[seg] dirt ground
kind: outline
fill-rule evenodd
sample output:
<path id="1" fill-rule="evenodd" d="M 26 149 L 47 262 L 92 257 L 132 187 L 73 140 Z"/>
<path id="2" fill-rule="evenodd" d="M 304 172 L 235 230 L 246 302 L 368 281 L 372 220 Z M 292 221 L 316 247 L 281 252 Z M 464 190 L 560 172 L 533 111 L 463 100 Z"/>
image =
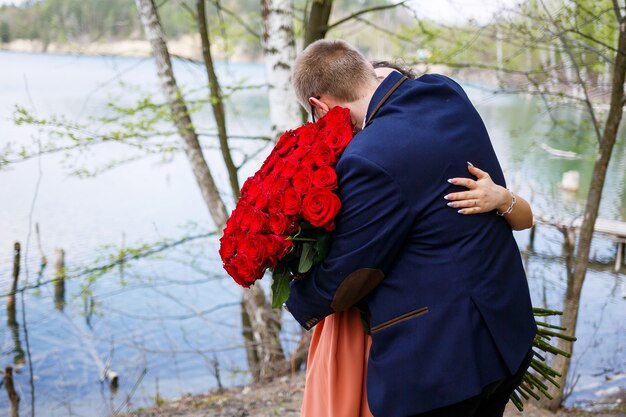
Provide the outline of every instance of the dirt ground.
<path id="1" fill-rule="evenodd" d="M 295 377 L 284 377 L 272 383 L 258 386 L 250 386 L 229 388 L 222 393 L 212 392 L 205 394 L 193 396 L 185 396 L 175 400 L 167 402 L 160 406 L 147 409 L 140 409 L 124 417 L 279 417 L 299 417 L 304 384 L 304 375 L 299 375 Z M 563 410 L 556 414 L 539 409 L 531 404 L 526 405 L 525 413 L 521 414 L 510 403 L 504 417 L 585 417 L 626 417 L 626 398 L 622 397 L 619 409 L 610 411 L 594 412 L 588 412 L 573 410 Z"/>

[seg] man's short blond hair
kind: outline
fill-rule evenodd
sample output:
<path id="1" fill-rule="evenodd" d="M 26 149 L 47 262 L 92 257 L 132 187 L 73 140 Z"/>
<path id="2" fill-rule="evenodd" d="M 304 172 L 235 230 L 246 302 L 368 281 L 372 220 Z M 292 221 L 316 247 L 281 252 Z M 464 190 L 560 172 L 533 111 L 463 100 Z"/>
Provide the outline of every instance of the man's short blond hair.
<path id="1" fill-rule="evenodd" d="M 311 44 L 296 58 L 293 73 L 293 83 L 298 102 L 308 110 L 309 106 L 308 97 L 316 97 L 325 94 L 346 102 L 352 102 L 360 98 L 365 87 L 376 84 L 377 80 L 375 72 L 364 56 L 357 50 L 345 41 L 321 39 Z"/>

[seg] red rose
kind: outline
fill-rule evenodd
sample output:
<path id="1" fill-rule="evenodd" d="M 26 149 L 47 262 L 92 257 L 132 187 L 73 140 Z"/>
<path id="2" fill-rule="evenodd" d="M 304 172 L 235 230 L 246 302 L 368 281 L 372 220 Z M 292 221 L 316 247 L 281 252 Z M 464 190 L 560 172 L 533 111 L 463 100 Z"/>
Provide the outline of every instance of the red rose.
<path id="1" fill-rule="evenodd" d="M 301 169 L 311 169 L 314 167 L 315 163 L 315 158 L 312 152 L 311 152 L 305 156 L 300 163 Z"/>
<path id="2" fill-rule="evenodd" d="M 294 131 L 288 131 L 281 136 L 274 149 L 277 154 L 282 156 L 291 150 L 296 144 L 298 139 Z"/>
<path id="3" fill-rule="evenodd" d="M 301 145 L 287 156 L 287 159 L 295 163 L 296 164 L 300 164 L 300 161 L 310 152 L 311 148 L 310 146 L 306 145 Z"/>
<path id="4" fill-rule="evenodd" d="M 340 155 L 352 139 L 352 131 L 348 129 L 342 128 L 335 128 L 327 137 L 326 142 L 329 146 L 334 151 L 336 155 Z"/>
<path id="5" fill-rule="evenodd" d="M 281 172 L 281 177 L 289 179 L 291 179 L 297 171 L 299 166 L 290 159 L 284 159 L 286 160 L 282 160 L 283 164 Z"/>
<path id="6" fill-rule="evenodd" d="M 240 241 L 238 254 L 245 256 L 249 260 L 255 265 L 263 265 L 266 261 L 266 256 L 265 247 L 262 241 L 258 235 L 248 235 Z"/>
<path id="7" fill-rule="evenodd" d="M 282 212 L 284 204 L 283 201 L 283 195 L 282 191 L 277 191 L 279 192 L 274 192 L 270 197 L 268 205 L 268 211 L 271 213 L 277 213 Z"/>
<path id="8" fill-rule="evenodd" d="M 248 283 L 245 281 L 239 276 L 239 272 L 236 266 L 231 262 L 224 264 L 224 268 L 231 277 L 240 285 L 245 287 L 249 287 L 251 283 Z"/>
<path id="9" fill-rule="evenodd" d="M 270 267 L 275 267 L 278 261 L 278 254 L 280 249 L 280 245 L 278 240 L 274 236 L 276 235 L 266 235 L 262 237 L 264 247 L 265 247 L 266 254 L 269 260 Z"/>
<path id="10" fill-rule="evenodd" d="M 220 246 L 219 253 L 222 260 L 226 262 L 235 255 L 237 246 L 235 237 L 231 235 L 224 235 L 220 240 Z"/>
<path id="11" fill-rule="evenodd" d="M 298 234 L 300 221 L 307 220 L 315 227 L 333 230 L 335 218 L 342 205 L 334 191 L 337 187 L 337 176 L 333 167 L 352 137 L 352 129 L 349 110 L 338 108 L 332 110 L 317 123 L 305 125 L 282 135 L 273 151 L 269 155 L 257 173 L 245 181 L 241 191 L 241 198 L 227 222 L 220 244 L 219 253 L 227 272 L 242 286 L 248 287 L 261 278 L 268 267 L 276 267 L 284 256 L 293 250 L 294 242 L 286 237 Z"/>
<path id="12" fill-rule="evenodd" d="M 308 168 L 301 167 L 297 173 L 294 176 L 292 180 L 293 186 L 296 191 L 301 194 L 305 193 L 310 189 L 312 182 L 312 171 Z"/>
<path id="13" fill-rule="evenodd" d="M 224 231 L 223 236 L 231 235 L 235 231 L 238 226 L 235 216 L 235 211 L 233 211 L 233 212 L 227 221 L 226 224 Z"/>
<path id="14" fill-rule="evenodd" d="M 318 167 L 325 166 L 330 166 L 334 164 L 336 160 L 335 154 L 331 148 L 325 143 L 320 141 L 321 142 L 317 143 L 313 149 L 313 155 L 315 163 Z"/>
<path id="15" fill-rule="evenodd" d="M 341 206 L 341 203 L 338 196 L 328 189 L 314 187 L 305 195 L 303 203 L 303 210 L 304 218 L 315 227 L 322 227 L 329 231 L 334 229 L 333 222 Z"/>
<path id="16" fill-rule="evenodd" d="M 320 168 L 313 173 L 312 183 L 315 187 L 322 188 L 327 188 L 332 190 L 337 187 L 337 176 L 336 172 L 333 168 L 326 166 Z"/>
<path id="17" fill-rule="evenodd" d="M 268 235 L 264 237 L 263 241 L 265 248 L 266 253 L 270 261 L 271 266 L 274 267 L 278 261 L 288 253 L 291 249 L 293 242 L 290 240 L 286 240 L 284 236 L 276 235 Z"/>
<path id="18" fill-rule="evenodd" d="M 290 182 L 288 179 L 284 178 L 280 177 L 282 178 L 277 178 L 272 185 L 272 192 L 283 192 L 290 186 Z"/>
<path id="19" fill-rule="evenodd" d="M 280 235 L 284 234 L 290 225 L 291 221 L 286 216 L 281 213 L 271 213 L 269 217 L 269 227 L 271 231 L 275 234 Z"/>
<path id="20" fill-rule="evenodd" d="M 251 177 L 245 182 L 242 188 L 241 193 L 241 198 L 246 199 L 251 202 L 255 200 L 259 194 L 261 190 L 261 180 L 257 177 Z"/>
<path id="21" fill-rule="evenodd" d="M 261 187 L 262 187 L 262 189 L 261 193 L 263 194 L 267 194 L 269 199 L 270 196 L 271 198 L 272 191 L 273 193 L 274 187 L 273 186 L 277 178 L 278 178 L 274 172 L 273 173 L 263 179 Z"/>
<path id="22" fill-rule="evenodd" d="M 302 206 L 302 202 L 300 194 L 296 191 L 294 187 L 290 187 L 285 191 L 284 196 L 283 203 L 284 213 L 289 216 L 297 215 L 300 211 Z"/>
<path id="23" fill-rule="evenodd" d="M 259 176 L 264 176 L 270 173 L 279 159 L 280 158 L 278 154 L 274 151 L 273 150 L 264 162 L 261 168 L 255 177 Z"/>
<path id="24" fill-rule="evenodd" d="M 237 254 L 233 259 L 232 264 L 236 269 L 239 280 L 238 282 L 242 285 L 247 287 L 251 285 L 256 280 L 262 277 L 262 275 L 251 261 L 250 259 L 245 256 Z"/>
<path id="25" fill-rule="evenodd" d="M 240 223 L 239 225 L 242 230 L 246 231 L 250 230 L 251 224 L 253 220 L 254 209 L 250 206 L 246 204 L 247 205 L 245 205 L 241 207 L 242 211 L 240 219 L 241 219 Z"/>
<path id="26" fill-rule="evenodd" d="M 269 194 L 265 192 L 261 192 L 257 197 L 254 203 L 254 206 L 256 209 L 265 211 L 268 205 L 269 201 Z"/>
<path id="27" fill-rule="evenodd" d="M 299 146 L 304 146 L 309 145 L 314 142 L 315 139 L 318 132 L 318 126 L 315 124 L 310 124 L 303 127 L 299 133 L 299 138 L 298 142 Z"/>
<path id="28" fill-rule="evenodd" d="M 227 223 L 227 230 L 230 226 L 230 223 L 233 222 L 233 226 L 237 225 L 241 225 L 240 224 L 242 220 L 244 208 L 243 203 L 240 199 L 240 204 L 238 204 L 236 208 L 233 211 Z"/>
<path id="29" fill-rule="evenodd" d="M 269 215 L 259 210 L 253 210 L 251 213 L 251 219 L 249 227 L 250 233 L 258 233 L 266 229 L 268 224 L 269 219 Z"/>

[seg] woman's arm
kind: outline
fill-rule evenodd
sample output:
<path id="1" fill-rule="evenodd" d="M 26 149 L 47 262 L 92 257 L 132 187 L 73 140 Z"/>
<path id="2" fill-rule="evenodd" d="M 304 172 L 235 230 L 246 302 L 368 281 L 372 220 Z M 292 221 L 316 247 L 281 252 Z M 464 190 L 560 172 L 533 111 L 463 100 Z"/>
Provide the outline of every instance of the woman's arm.
<path id="1" fill-rule="evenodd" d="M 488 173 L 479 169 L 468 162 L 468 171 L 478 179 L 474 180 L 467 178 L 454 178 L 449 180 L 451 184 L 467 187 L 468 191 L 447 194 L 444 198 L 449 201 L 448 206 L 460 209 L 458 212 L 465 215 L 482 213 L 496 210 L 501 213 L 506 213 L 513 201 L 513 193 L 501 186 L 494 183 Z M 515 202 L 510 213 L 504 214 L 505 218 L 513 230 L 523 230 L 532 227 L 533 223 L 533 216 L 531 208 L 527 201 L 518 195 L 515 195 Z"/>

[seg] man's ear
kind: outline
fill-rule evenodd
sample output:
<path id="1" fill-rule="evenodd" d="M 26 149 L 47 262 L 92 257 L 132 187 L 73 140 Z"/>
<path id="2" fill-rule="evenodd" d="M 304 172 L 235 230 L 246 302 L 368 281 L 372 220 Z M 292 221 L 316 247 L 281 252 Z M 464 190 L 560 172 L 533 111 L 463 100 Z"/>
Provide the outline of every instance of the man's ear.
<path id="1" fill-rule="evenodd" d="M 327 113 L 330 109 L 330 108 L 325 102 L 320 99 L 322 98 L 313 97 L 309 97 L 309 104 L 316 108 L 318 112 L 319 117 L 321 117 Z"/>

